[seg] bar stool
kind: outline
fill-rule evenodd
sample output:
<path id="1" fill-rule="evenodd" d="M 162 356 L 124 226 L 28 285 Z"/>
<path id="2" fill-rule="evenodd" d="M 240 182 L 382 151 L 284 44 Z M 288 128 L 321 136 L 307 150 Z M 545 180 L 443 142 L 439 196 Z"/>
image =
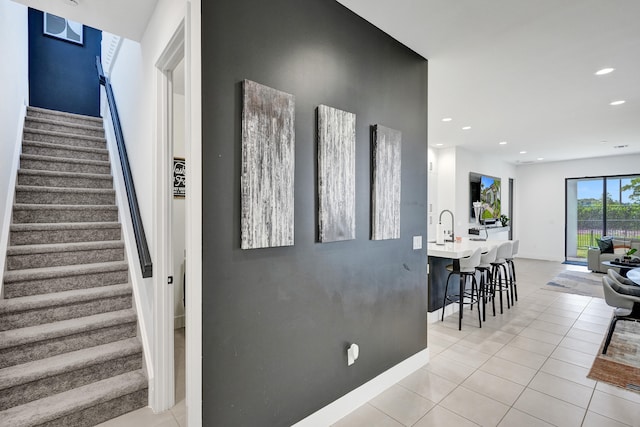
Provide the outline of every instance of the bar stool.
<path id="1" fill-rule="evenodd" d="M 503 314 L 503 292 L 506 293 L 507 308 L 510 308 L 509 285 L 509 278 L 506 258 L 511 257 L 512 249 L 512 241 L 505 241 L 499 245 L 497 249 L 496 259 L 492 264 L 492 269 L 495 279 L 495 286 L 500 295 L 500 313 Z"/>
<path id="2" fill-rule="evenodd" d="M 511 299 L 511 304 L 514 305 L 514 296 L 516 301 L 518 300 L 517 287 L 515 268 L 514 260 L 514 256 L 518 253 L 519 245 L 519 240 L 512 240 L 512 252 L 510 257 L 505 259 L 509 268 L 510 279 Z"/>
<path id="3" fill-rule="evenodd" d="M 494 245 L 491 249 L 481 254 L 480 263 L 475 269 L 480 273 L 480 291 L 483 303 L 483 321 L 486 321 L 486 305 L 488 297 L 491 299 L 494 317 L 496 315 L 495 308 L 495 277 L 492 265 L 496 259 L 498 247 Z"/>
<path id="4" fill-rule="evenodd" d="M 450 272 L 447 279 L 442 309 L 442 316 L 441 321 L 444 321 L 444 314 L 447 301 L 455 302 L 459 302 L 459 331 L 461 329 L 463 314 L 463 308 L 465 304 L 470 305 L 472 310 L 474 304 L 478 304 L 478 315 L 479 327 L 482 327 L 480 303 L 480 296 L 475 274 L 476 268 L 480 263 L 481 253 L 481 249 L 477 248 L 466 257 L 459 259 L 459 267 L 456 269 L 454 265 L 446 266 Z M 456 273 L 459 277 L 459 294 L 448 295 L 449 278 Z M 467 292 L 467 282 L 469 278 L 471 282 L 471 289 Z"/>

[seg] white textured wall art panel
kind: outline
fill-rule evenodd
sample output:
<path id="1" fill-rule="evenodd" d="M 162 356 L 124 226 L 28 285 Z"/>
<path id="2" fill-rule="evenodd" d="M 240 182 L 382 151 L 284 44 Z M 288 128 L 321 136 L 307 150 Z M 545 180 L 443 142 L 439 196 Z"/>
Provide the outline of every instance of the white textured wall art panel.
<path id="1" fill-rule="evenodd" d="M 294 245 L 294 182 L 295 160 L 295 137 L 294 133 L 295 101 L 294 96 L 245 79 L 243 83 L 242 137 L 241 206 L 241 249 L 289 246 Z"/>
<path id="2" fill-rule="evenodd" d="M 400 131 L 376 125 L 374 129 L 373 164 L 372 213 L 372 240 L 400 239 L 401 177 L 401 143 L 402 135 Z"/>
<path id="3" fill-rule="evenodd" d="M 318 110 L 318 175 L 319 207 L 319 242 L 328 242 L 355 239 L 355 148 L 356 134 L 355 127 L 356 115 L 348 112 L 323 105 L 319 105 Z"/>

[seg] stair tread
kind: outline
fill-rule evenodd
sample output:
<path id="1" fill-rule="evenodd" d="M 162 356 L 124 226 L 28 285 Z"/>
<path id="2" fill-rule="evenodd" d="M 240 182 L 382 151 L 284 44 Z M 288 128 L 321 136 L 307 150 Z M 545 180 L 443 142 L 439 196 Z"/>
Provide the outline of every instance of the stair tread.
<path id="1" fill-rule="evenodd" d="M 7 256 L 13 256 L 29 254 L 35 254 L 59 252 L 65 252 L 104 249 L 117 249 L 124 248 L 124 243 L 121 239 L 116 241 L 111 240 L 107 241 L 100 241 L 61 243 L 25 245 L 11 246 L 7 247 Z"/>
<path id="2" fill-rule="evenodd" d="M 63 138 L 68 139 L 80 139 L 89 141 L 100 142 L 106 142 L 106 139 L 103 137 L 71 133 L 52 130 L 32 128 L 25 124 L 24 131 L 26 133 L 38 134 L 45 135 L 49 135 Z"/>
<path id="3" fill-rule="evenodd" d="M 67 145 L 63 144 L 51 143 L 37 141 L 27 140 L 25 139 L 23 142 L 23 146 L 30 146 L 48 148 L 64 150 L 71 151 L 83 152 L 87 152 L 101 154 L 108 154 L 108 151 L 105 147 L 104 149 L 100 148 L 83 147 Z"/>
<path id="4" fill-rule="evenodd" d="M 29 114 L 29 112 L 37 112 L 56 116 L 65 117 L 70 117 L 78 119 L 83 119 L 89 121 L 93 121 L 102 123 L 104 118 L 100 117 L 90 116 L 80 114 L 72 113 L 65 112 L 56 110 L 52 110 L 40 107 L 31 106 L 27 106 L 27 117 L 32 118 L 34 117 Z"/>
<path id="5" fill-rule="evenodd" d="M 73 163 L 78 164 L 87 164 L 99 166 L 110 166 L 110 162 L 107 160 L 81 159 L 74 158 L 70 158 L 51 156 L 47 156 L 39 154 L 33 154 L 23 153 L 21 155 L 21 159 L 24 160 L 47 161 L 52 162 Z M 60 147 L 60 145 L 54 144 L 49 144 L 51 145 Z"/>
<path id="6" fill-rule="evenodd" d="M 79 222 L 77 223 L 35 223 L 13 224 L 10 225 L 10 231 L 42 231 L 65 230 L 103 229 L 111 229 L 120 228 L 120 222 Z"/>
<path id="7" fill-rule="evenodd" d="M 61 193 L 78 193 L 101 194 L 115 194 L 115 190 L 111 188 L 95 188 L 73 187 L 49 187 L 45 186 L 23 185 L 16 185 L 16 191 L 29 192 L 38 192 Z"/>
<path id="8" fill-rule="evenodd" d="M 27 116 L 27 122 L 37 122 L 47 124 L 62 126 L 73 128 L 91 130 L 103 130 L 102 121 L 99 122 L 95 121 L 95 125 L 89 124 L 85 124 L 69 122 L 62 120 L 56 120 L 49 118 L 37 117 L 31 116 Z M 25 129 L 26 128 L 32 129 L 30 126 L 25 125 Z"/>
<path id="9" fill-rule="evenodd" d="M 111 180 L 112 176 L 109 174 L 101 174 L 89 173 L 73 172 L 51 171 L 47 170 L 27 169 L 18 169 L 18 175 L 44 176 L 49 177 L 76 178 L 94 179 L 101 180 Z"/>
<path id="10" fill-rule="evenodd" d="M 92 406 L 104 401 L 110 400 L 147 388 L 147 379 L 141 369 L 103 380 L 61 393 L 8 409 L 0 413 L 0 419 L 14 427 L 24 427 L 32 425 L 37 425 Z"/>
<path id="11" fill-rule="evenodd" d="M 123 357 L 142 352 L 142 346 L 138 338 L 134 337 L 110 343 L 65 353 L 47 358 L 5 368 L 0 370 L 0 391 L 22 384 L 76 370 L 88 366 L 99 364 L 109 360 Z"/>
<path id="12" fill-rule="evenodd" d="M 47 204 L 34 204 L 16 203 L 14 205 L 14 209 L 33 210 L 39 210 L 43 209 L 50 210 L 97 210 L 113 210 L 117 211 L 117 205 L 69 205 Z"/>
<path id="13" fill-rule="evenodd" d="M 4 299 L 0 305 L 0 315 L 55 306 L 59 306 L 82 302 L 131 294 L 132 290 L 131 286 L 127 283 L 121 284 L 79 289 L 43 294 L 13 298 Z"/>
<path id="14" fill-rule="evenodd" d="M 94 330 L 125 323 L 136 322 L 137 317 L 134 309 L 127 309 L 125 310 L 115 311 L 89 316 L 48 323 L 45 324 L 10 330 L 0 332 L 0 349 L 4 349 L 35 342 L 47 340 Z"/>
<path id="15" fill-rule="evenodd" d="M 27 280 L 49 279 L 59 277 L 64 277 L 72 275 L 82 275 L 91 273 L 102 272 L 120 271 L 129 269 L 126 261 L 113 261 L 108 262 L 89 264 L 69 265 L 53 267 L 34 268 L 32 269 L 6 271 L 4 275 L 4 283 L 12 283 Z"/>

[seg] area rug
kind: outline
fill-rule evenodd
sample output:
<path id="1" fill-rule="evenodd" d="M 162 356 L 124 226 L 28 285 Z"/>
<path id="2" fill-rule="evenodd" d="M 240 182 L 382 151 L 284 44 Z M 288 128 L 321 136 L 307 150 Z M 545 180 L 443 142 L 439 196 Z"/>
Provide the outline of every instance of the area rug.
<path id="1" fill-rule="evenodd" d="M 603 275 L 598 273 L 575 271 L 568 270 L 560 273 L 545 285 L 544 289 L 567 293 L 575 294 L 593 297 L 604 298 L 602 279 Z"/>
<path id="2" fill-rule="evenodd" d="M 640 393 L 640 322 L 627 321 L 621 320 L 617 322 L 615 330 L 606 355 L 602 354 L 603 343 L 588 375 L 589 378 Z"/>

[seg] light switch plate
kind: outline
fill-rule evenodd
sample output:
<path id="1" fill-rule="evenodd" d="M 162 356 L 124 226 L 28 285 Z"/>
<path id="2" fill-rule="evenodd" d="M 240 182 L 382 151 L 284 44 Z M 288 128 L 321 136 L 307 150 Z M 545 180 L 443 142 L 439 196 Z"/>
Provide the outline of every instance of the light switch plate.
<path id="1" fill-rule="evenodd" d="M 416 250 L 422 249 L 422 236 L 413 236 L 413 249 Z"/>

